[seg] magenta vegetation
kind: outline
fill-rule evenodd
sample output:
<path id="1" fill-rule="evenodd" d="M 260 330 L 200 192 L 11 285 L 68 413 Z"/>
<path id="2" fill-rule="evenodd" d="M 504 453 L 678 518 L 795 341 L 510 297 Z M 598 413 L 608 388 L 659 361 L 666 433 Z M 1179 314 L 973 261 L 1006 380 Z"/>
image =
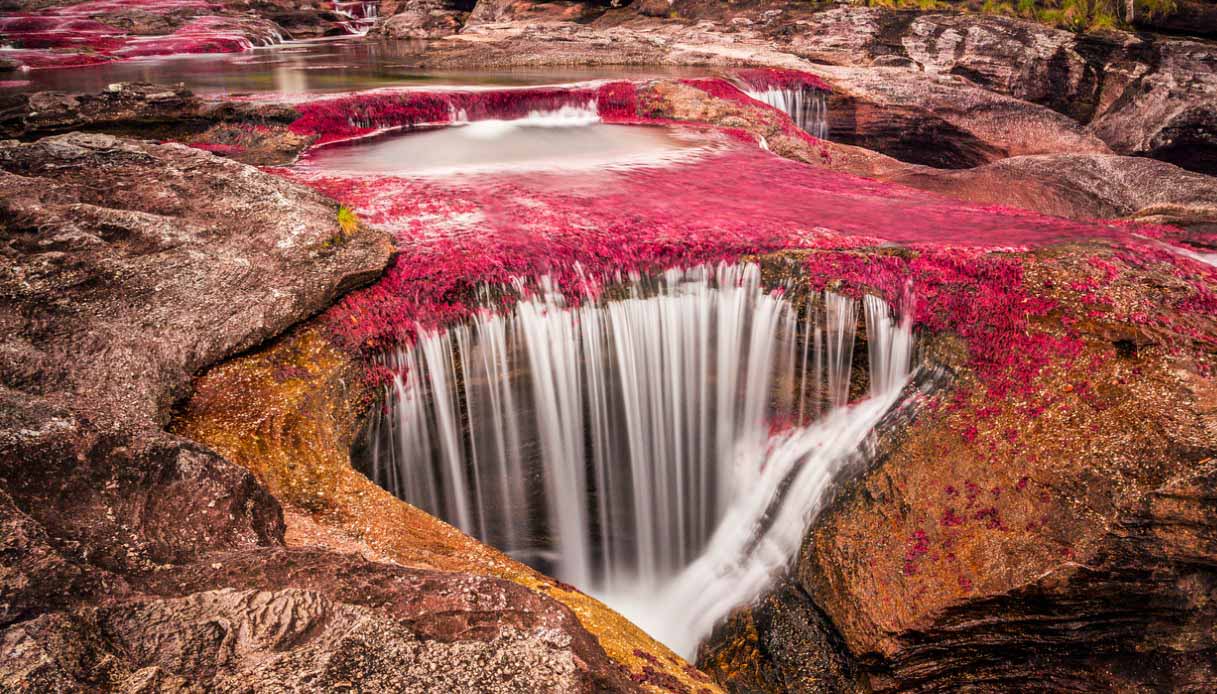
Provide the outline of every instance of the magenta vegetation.
<path id="1" fill-rule="evenodd" d="M 4 55 L 32 69 L 83 66 L 130 58 L 187 54 L 240 52 L 261 45 L 269 45 L 283 39 L 275 25 L 255 18 L 236 16 L 219 16 L 223 6 L 204 0 L 89 0 L 77 4 L 49 7 L 32 12 L 11 14 L 0 18 L 0 34 L 11 47 Z M 142 32 L 126 25 L 145 21 L 150 26 Z"/>
<path id="2" fill-rule="evenodd" d="M 460 319 L 476 308 L 475 287 L 550 274 L 573 296 L 622 272 L 737 259 L 742 256 L 788 249 L 813 249 L 804 266 L 810 287 L 853 294 L 876 293 L 897 304 L 914 297 L 908 309 L 920 330 L 958 335 L 966 343 L 972 366 L 991 397 L 1033 396 L 1036 376 L 1048 365 L 1066 363 L 1082 354 L 1082 343 L 1070 325 L 1100 317 L 1143 325 L 1183 341 L 1213 339 L 1187 322 L 1188 314 L 1212 315 L 1217 308 L 1213 269 L 1172 251 L 1166 243 L 1174 229 L 1112 222 L 1077 222 L 1006 208 L 969 204 L 930 193 L 789 161 L 759 149 L 751 134 L 641 116 L 634 84 L 616 81 L 593 88 L 502 90 L 440 93 L 384 92 L 349 96 L 304 105 L 292 130 L 327 143 L 394 129 L 448 123 L 458 112 L 469 119 L 518 117 L 530 112 L 595 101 L 604 120 L 615 123 L 695 129 L 706 145 L 698 160 L 590 175 L 583 186 L 566 175 L 510 175 L 420 179 L 334 174 L 304 166 L 277 171 L 317 188 L 356 210 L 365 222 L 394 231 L 403 250 L 381 283 L 347 297 L 327 318 L 335 334 L 350 348 L 375 350 L 408 338 L 419 328 Z M 1052 290 L 1027 279 L 1035 248 L 1066 241 L 1096 244 L 1087 279 L 1075 289 L 1076 301 L 1060 302 Z M 1180 296 L 1169 313 L 1148 306 L 1118 307 L 1103 298 L 1105 289 L 1120 281 L 1136 281 L 1137 270 L 1166 263 L 1180 279 Z M 765 69 L 748 73 L 765 84 L 816 83 L 814 76 Z M 694 80 L 689 83 L 725 98 L 752 101 L 726 80 Z M 963 389 L 955 396 L 960 404 L 970 395 Z M 975 426 L 960 435 L 975 438 Z"/>

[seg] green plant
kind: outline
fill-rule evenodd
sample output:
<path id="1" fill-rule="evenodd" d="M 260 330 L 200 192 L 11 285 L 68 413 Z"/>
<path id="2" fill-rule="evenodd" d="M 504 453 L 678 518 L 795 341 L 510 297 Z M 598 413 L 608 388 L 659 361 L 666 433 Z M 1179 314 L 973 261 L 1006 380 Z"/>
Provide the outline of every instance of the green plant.
<path id="1" fill-rule="evenodd" d="M 337 214 L 337 220 L 340 230 L 340 236 L 344 239 L 354 234 L 357 230 L 359 226 L 359 221 L 356 213 L 345 205 L 340 205 Z"/>

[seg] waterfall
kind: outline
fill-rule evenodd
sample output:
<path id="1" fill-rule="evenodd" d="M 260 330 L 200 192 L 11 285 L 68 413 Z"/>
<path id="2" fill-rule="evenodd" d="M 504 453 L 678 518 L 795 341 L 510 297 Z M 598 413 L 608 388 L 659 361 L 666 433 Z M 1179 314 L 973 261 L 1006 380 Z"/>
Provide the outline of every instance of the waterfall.
<path id="1" fill-rule="evenodd" d="M 482 119 L 470 121 L 468 114 L 465 109 L 454 110 L 453 122 L 462 126 L 462 132 L 469 137 L 477 139 L 496 139 L 520 128 L 560 128 L 589 126 L 601 122 L 598 112 L 598 105 L 594 98 L 583 104 L 567 104 L 553 110 L 531 110 L 523 117 L 511 119 Z"/>
<path id="2" fill-rule="evenodd" d="M 828 133 L 827 106 L 827 93 L 819 89 L 798 85 L 791 87 L 770 87 L 763 89 L 747 88 L 746 93 L 752 98 L 767 104 L 788 114 L 799 128 L 819 139 L 827 139 Z"/>
<path id="3" fill-rule="evenodd" d="M 342 25 L 349 33 L 361 36 L 365 35 L 376 25 L 380 18 L 379 13 L 379 0 L 335 0 L 333 5 L 335 13 L 344 19 Z"/>
<path id="4" fill-rule="evenodd" d="M 386 410 L 373 419 L 364 467 L 380 486 L 518 558 L 599 596 L 686 654 L 724 612 L 759 593 L 771 574 L 785 566 L 836 469 L 852 454 L 907 381 L 912 349 L 911 329 L 879 298 L 864 299 L 872 396 L 859 404 L 847 404 L 859 302 L 830 292 L 794 300 L 790 291 L 766 291 L 755 264 L 679 268 L 630 283 L 572 305 L 546 277 L 507 314 L 481 311 L 463 326 L 421 333 L 414 343 L 385 354 L 385 364 L 397 374 L 388 389 Z"/>

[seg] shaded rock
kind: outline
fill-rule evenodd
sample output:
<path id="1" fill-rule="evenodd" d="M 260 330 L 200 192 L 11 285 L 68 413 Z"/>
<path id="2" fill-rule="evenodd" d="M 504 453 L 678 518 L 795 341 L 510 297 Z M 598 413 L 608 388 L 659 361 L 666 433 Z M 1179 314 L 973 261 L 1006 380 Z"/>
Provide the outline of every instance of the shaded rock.
<path id="1" fill-rule="evenodd" d="M 1079 44 L 1097 39 L 1079 38 L 1077 34 L 1032 23 L 991 16 L 970 16 L 951 14 L 930 14 L 914 18 L 899 42 L 912 62 L 928 74 L 952 74 L 961 76 L 980 86 L 1018 99 L 1045 106 L 1084 122 L 1093 114 L 1103 82 L 1102 65 L 1088 57 L 1093 51 Z"/>
<path id="2" fill-rule="evenodd" d="M 11 93 L 0 97 L 0 135 L 27 140 L 71 130 L 127 134 L 144 139 L 154 137 L 185 142 L 246 163 L 271 164 L 289 162 L 310 142 L 309 138 L 295 136 L 285 127 L 300 115 L 290 106 L 271 103 L 231 101 L 204 101 L 181 86 L 168 86 L 145 83 L 117 83 L 98 93 L 35 92 L 31 94 Z"/>
<path id="3" fill-rule="evenodd" d="M 1137 73 L 1127 88 L 1112 95 L 1111 105 L 1098 114 L 1090 126 L 1092 132 L 1108 143 L 1117 153 L 1147 156 L 1171 162 L 1188 169 L 1212 174 L 1217 173 L 1217 46 L 1197 41 L 1161 40 L 1151 46 L 1153 63 L 1151 68 Z"/>
<path id="4" fill-rule="evenodd" d="M 171 87 L 149 84 L 118 84 L 99 94 L 70 94 L 61 92 L 11 93 L 0 96 L 0 135 L 11 138 L 22 138 L 37 134 L 117 124 L 143 125 L 191 119 L 197 117 L 203 101 L 181 86 Z"/>
<path id="5" fill-rule="evenodd" d="M 897 68 L 824 68 L 815 71 L 835 89 L 829 99 L 829 140 L 874 150 L 907 162 L 946 168 L 966 168 L 1013 156 L 1053 153 L 1110 153 L 1108 147 L 1073 120 L 1050 109 L 981 89 L 958 77 L 921 75 Z"/>
<path id="6" fill-rule="evenodd" d="M 699 649 L 697 665 L 730 692 L 816 693 L 824 694 L 866 691 L 850 656 L 831 625 L 796 584 L 787 580 L 780 583 L 750 606 L 735 612 L 716 628 Z"/>
<path id="7" fill-rule="evenodd" d="M 328 3 L 316 2 L 290 2 L 283 0 L 225 0 L 224 5 L 229 11 L 248 12 L 269 20 L 281 27 L 294 39 L 305 39 L 326 36 L 338 36 L 350 33 L 344 25 L 345 19 L 336 13 Z"/>
<path id="8" fill-rule="evenodd" d="M 1173 12 L 1142 13 L 1135 17 L 1134 22 L 1135 26 L 1162 33 L 1211 38 L 1217 38 L 1217 3 L 1212 0 L 1175 0 Z"/>
<path id="9" fill-rule="evenodd" d="M 813 60 L 854 67 L 900 65 L 928 75 L 955 75 L 987 90 L 1050 108 L 1083 123 L 1091 123 L 1091 131 L 1118 153 L 1150 156 L 1201 172 L 1213 172 L 1217 88 L 1214 84 L 1216 50 L 1207 43 L 1136 35 L 1118 31 L 1080 35 L 1020 19 L 952 13 L 921 13 L 852 6 L 835 6 L 797 18 L 794 30 L 770 35 L 794 53 Z M 948 113 L 948 106 L 906 89 L 898 106 L 922 108 L 934 114 Z"/>

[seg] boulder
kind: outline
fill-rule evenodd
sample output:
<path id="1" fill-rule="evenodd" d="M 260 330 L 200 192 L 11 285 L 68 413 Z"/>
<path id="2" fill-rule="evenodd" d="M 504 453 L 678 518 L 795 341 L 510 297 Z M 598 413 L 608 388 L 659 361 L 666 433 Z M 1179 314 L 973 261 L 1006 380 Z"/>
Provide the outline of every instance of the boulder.
<path id="1" fill-rule="evenodd" d="M 697 665 L 730 692 L 762 692 L 776 694 L 841 694 L 867 691 L 855 664 L 831 625 L 796 583 L 785 578 L 748 607 L 737 610 L 720 623 L 699 649 Z"/>
<path id="2" fill-rule="evenodd" d="M 73 408 L 131 427 L 164 424 L 172 401 L 184 393 L 194 372 L 226 356 L 253 346 L 318 311 L 342 293 L 374 279 L 390 257 L 391 243 L 380 231 L 343 229 L 338 220 L 338 205 L 316 193 L 250 167 L 181 145 L 159 145 L 98 134 L 69 134 L 27 143 L 6 142 L 0 145 L 0 186 L 3 202 L 6 301 L 0 315 L 6 338 L 0 357 L 0 372 L 7 387 L 62 401 Z"/>
<path id="3" fill-rule="evenodd" d="M 1141 64 L 1125 59 L 1112 65 L 1136 75 L 1128 87 L 1110 96 L 1110 105 L 1098 113 L 1090 125 L 1090 131 L 1104 140 L 1118 153 L 1153 157 L 1199 172 L 1217 174 L 1217 47 L 1210 43 L 1172 39 L 1157 41 L 1147 48 L 1152 52 L 1150 67 L 1142 69 Z"/>
<path id="4" fill-rule="evenodd" d="M 902 67 L 914 81 L 924 76 L 954 75 L 988 91 L 1050 108 L 1081 123 L 1117 153 L 1155 157 L 1196 171 L 1212 173 L 1215 165 L 1217 52 L 1209 43 L 1111 31 L 1094 34 L 1078 34 L 1015 18 L 949 13 L 920 13 L 877 8 L 836 5 L 797 17 L 792 31 L 768 32 L 778 44 L 807 59 L 850 67 Z M 950 112 L 949 105 L 932 100 L 933 90 L 906 89 L 900 94 L 899 109 L 923 109 L 939 116 Z M 951 133 L 932 127 L 928 134 L 951 138 Z M 852 117 L 852 109 L 845 103 L 846 116 Z"/>
<path id="5" fill-rule="evenodd" d="M 468 13 L 457 9 L 443 0 L 410 0 L 399 7 L 398 12 L 381 23 L 375 31 L 380 35 L 389 39 L 418 39 L 439 38 L 457 33 L 462 27 Z"/>
<path id="6" fill-rule="evenodd" d="M 1212 0 L 1175 0 L 1174 10 L 1169 12 L 1141 13 L 1135 17 L 1134 23 L 1137 27 L 1160 33 L 1209 38 L 1217 38 L 1217 3 Z"/>
<path id="7" fill-rule="evenodd" d="M 1047 108 L 985 90 L 960 77 L 949 75 L 925 75 L 898 68 L 858 68 L 824 67 L 814 71 L 834 88 L 828 102 L 829 139 L 835 142 L 864 147 L 907 162 L 945 168 L 967 168 L 1014 156 L 1056 153 L 1106 154 L 1111 151 L 1100 139 L 1088 133 L 1076 121 Z"/>

